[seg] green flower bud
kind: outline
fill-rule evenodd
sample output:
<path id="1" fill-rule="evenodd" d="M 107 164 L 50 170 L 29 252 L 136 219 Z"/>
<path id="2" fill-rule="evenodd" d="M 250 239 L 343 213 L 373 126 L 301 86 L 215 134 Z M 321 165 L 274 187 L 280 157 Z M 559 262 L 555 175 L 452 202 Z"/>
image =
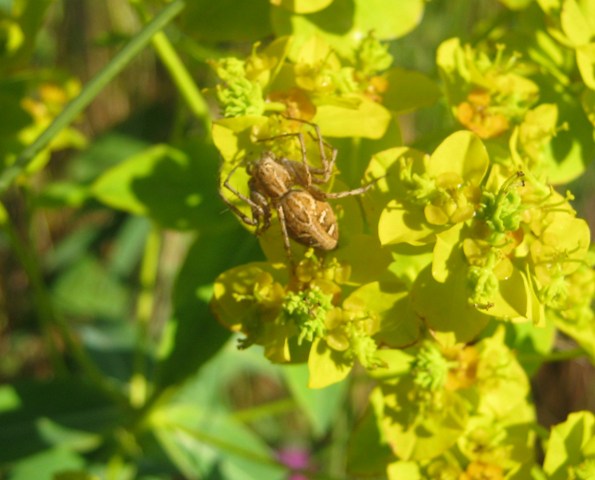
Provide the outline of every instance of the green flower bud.
<path id="1" fill-rule="evenodd" d="M 282 313 L 286 322 L 293 322 L 297 327 L 299 331 L 298 342 L 301 345 L 304 340 L 311 342 L 316 338 L 326 335 L 326 321 L 327 313 L 333 308 L 331 295 L 324 294 L 318 287 L 311 287 L 311 288 L 297 293 L 289 292 L 285 297 L 282 307 Z"/>
<path id="2" fill-rule="evenodd" d="M 482 306 L 490 304 L 492 298 L 499 291 L 499 281 L 493 269 L 491 264 L 484 266 L 471 266 L 468 271 L 467 278 L 467 286 L 471 293 L 469 300 L 471 304 Z"/>
<path id="3" fill-rule="evenodd" d="M 246 79 L 245 63 L 239 59 L 231 58 L 225 58 L 216 63 L 216 72 L 225 85 L 217 85 L 217 98 L 223 109 L 223 113 L 225 117 L 233 117 L 247 115 L 261 115 L 265 109 L 265 103 L 263 96 L 262 87 L 257 83 Z"/>
<path id="4" fill-rule="evenodd" d="M 393 57 L 388 51 L 388 45 L 382 45 L 372 32 L 368 36 L 363 39 L 356 52 L 356 69 L 365 76 L 369 77 L 387 69 L 393 64 Z"/>
<path id="5" fill-rule="evenodd" d="M 489 228 L 495 233 L 500 234 L 511 231 L 516 231 L 519 227 L 521 222 L 524 209 L 520 193 L 511 187 L 519 185 L 516 181 L 523 176 L 523 172 L 518 172 L 514 176 L 510 177 L 502 186 L 496 194 L 484 190 L 478 213 L 478 217 L 486 222 Z"/>
<path id="6" fill-rule="evenodd" d="M 450 363 L 444 357 L 438 348 L 432 344 L 426 343 L 420 350 L 412 365 L 413 382 L 421 389 L 433 392 L 440 390 L 445 386 Z"/>
<path id="7" fill-rule="evenodd" d="M 357 358 L 361 365 L 368 369 L 372 369 L 380 366 L 380 362 L 376 357 L 377 345 L 375 341 L 361 329 L 355 328 L 354 324 L 349 324 L 353 327 L 350 328 L 348 333 L 350 344 L 350 346 L 346 353 L 347 358 Z"/>

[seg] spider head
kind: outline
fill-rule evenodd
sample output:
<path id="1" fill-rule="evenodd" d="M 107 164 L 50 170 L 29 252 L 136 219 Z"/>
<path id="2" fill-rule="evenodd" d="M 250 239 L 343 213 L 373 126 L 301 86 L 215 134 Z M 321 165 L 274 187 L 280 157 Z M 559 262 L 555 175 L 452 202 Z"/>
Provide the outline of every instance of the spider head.
<path id="1" fill-rule="evenodd" d="M 283 165 L 277 161 L 276 157 L 270 152 L 265 152 L 260 159 L 250 166 L 249 173 L 253 181 L 253 187 L 266 196 L 270 198 L 279 198 L 288 192 L 295 183 L 292 173 Z"/>

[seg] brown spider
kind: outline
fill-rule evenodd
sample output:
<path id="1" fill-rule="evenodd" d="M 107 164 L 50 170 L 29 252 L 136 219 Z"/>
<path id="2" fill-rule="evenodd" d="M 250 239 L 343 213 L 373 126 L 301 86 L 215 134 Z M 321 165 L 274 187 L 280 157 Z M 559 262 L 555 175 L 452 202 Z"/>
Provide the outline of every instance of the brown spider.
<path id="1" fill-rule="evenodd" d="M 326 193 L 316 185 L 326 184 L 330 179 L 338 151 L 323 140 L 318 125 L 298 119 L 292 119 L 313 126 L 323 168 L 315 168 L 308 164 L 304 137 L 302 133 L 288 133 L 261 140 L 269 141 L 284 137 L 297 137 L 301 151 L 301 162 L 279 157 L 266 150 L 258 160 L 247 165 L 246 170 L 250 178 L 248 183 L 250 194 L 248 198 L 230 185 L 230 179 L 240 165 L 236 165 L 229 173 L 222 185 L 251 207 L 252 217 L 247 216 L 223 195 L 221 196 L 230 209 L 235 212 L 244 223 L 255 227 L 257 235 L 269 228 L 273 209 L 277 212 L 287 256 L 292 261 L 290 238 L 303 245 L 326 251 L 336 248 L 339 234 L 336 216 L 327 200 L 362 194 L 372 187 L 375 181 L 356 189 L 340 192 Z M 326 156 L 325 147 L 332 150 L 330 161 Z"/>

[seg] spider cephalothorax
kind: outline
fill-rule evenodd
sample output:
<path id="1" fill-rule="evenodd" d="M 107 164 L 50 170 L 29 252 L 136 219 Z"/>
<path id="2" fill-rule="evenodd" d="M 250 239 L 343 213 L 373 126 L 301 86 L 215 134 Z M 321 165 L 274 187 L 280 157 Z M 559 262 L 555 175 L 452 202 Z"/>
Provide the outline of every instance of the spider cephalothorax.
<path id="1" fill-rule="evenodd" d="M 244 195 L 230 185 L 230 180 L 239 165 L 235 166 L 228 174 L 222 185 L 251 207 L 251 216 L 246 215 L 222 195 L 224 200 L 243 222 L 256 227 L 256 235 L 264 232 L 270 225 L 272 210 L 276 211 L 282 231 L 285 249 L 291 260 L 290 238 L 301 244 L 326 251 L 333 250 L 337 245 L 339 234 L 337 220 L 334 212 L 327 200 L 340 198 L 363 193 L 370 188 L 372 184 L 353 190 L 328 193 L 320 189 L 317 185 L 327 184 L 331 176 L 338 152 L 322 139 L 318 126 L 299 120 L 312 126 L 315 132 L 314 138 L 317 142 L 322 166 L 318 168 L 311 166 L 308 162 L 304 138 L 302 133 L 289 133 L 261 140 L 268 141 L 291 136 L 298 138 L 302 158 L 300 162 L 277 156 L 266 150 L 259 159 L 249 164 L 246 168 L 249 178 L 249 196 Z M 331 149 L 330 161 L 326 154 L 326 148 Z"/>

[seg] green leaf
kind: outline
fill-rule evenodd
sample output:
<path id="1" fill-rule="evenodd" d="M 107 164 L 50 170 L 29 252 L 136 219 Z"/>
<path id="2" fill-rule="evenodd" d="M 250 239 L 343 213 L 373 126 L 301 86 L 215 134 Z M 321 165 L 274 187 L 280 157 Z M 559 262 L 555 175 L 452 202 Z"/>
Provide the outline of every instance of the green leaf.
<path id="1" fill-rule="evenodd" d="M 426 268 L 418 276 L 411 293 L 413 307 L 416 313 L 425 320 L 429 327 L 440 332 L 453 332 L 458 342 L 465 342 L 474 338 L 487 324 L 489 319 L 488 315 L 480 312 L 468 303 L 468 294 L 465 279 L 456 274 L 451 274 L 445 283 L 439 283 L 433 279 L 430 268 Z"/>
<path id="2" fill-rule="evenodd" d="M 373 282 L 362 286 L 356 290 L 346 298 L 343 304 L 344 310 L 354 312 L 362 312 L 378 325 L 378 332 L 374 336 L 377 343 L 384 344 L 396 349 L 415 342 L 419 337 L 420 323 L 411 306 L 408 292 L 401 283 Z"/>
<path id="3" fill-rule="evenodd" d="M 564 0 L 560 17 L 561 26 L 563 31 L 569 40 L 571 45 L 576 47 L 584 45 L 588 43 L 594 33 L 588 18 L 583 11 L 576 0 Z"/>
<path id="4" fill-rule="evenodd" d="M 382 103 L 391 111 L 400 114 L 409 112 L 435 103 L 440 97 L 441 93 L 437 84 L 428 77 L 421 73 L 397 68 L 389 70 L 386 75 L 388 83 L 388 89 L 383 95 Z"/>
<path id="5" fill-rule="evenodd" d="M 279 6 L 297 14 L 307 14 L 315 12 L 323 9 L 328 7 L 334 0 L 270 0 L 271 5 Z"/>
<path id="6" fill-rule="evenodd" d="M 222 410 L 206 409 L 195 403 L 165 405 L 151 414 L 150 422 L 154 434 L 169 458 L 185 477 L 190 479 L 207 478 L 232 478 L 240 480 L 247 480 L 257 478 L 278 479 L 285 478 L 286 470 L 276 462 L 270 450 L 264 442 L 249 429 L 235 420 L 232 415 Z"/>
<path id="7" fill-rule="evenodd" d="M 591 89 L 595 89 L 595 43 L 590 43 L 590 44 L 579 46 L 576 51 L 577 64 L 583 80 L 586 86 Z"/>
<path id="8" fill-rule="evenodd" d="M 583 411 L 570 414 L 566 421 L 553 427 L 547 446 L 543 467 L 550 480 L 567 480 L 582 462 L 592 460 L 594 453 L 595 417 L 591 412 Z"/>
<path id="9" fill-rule="evenodd" d="M 383 439 L 379 429 L 377 420 L 372 409 L 369 408 L 356 426 L 351 436 L 348 448 L 347 463 L 347 467 L 348 471 L 352 477 L 375 476 L 381 475 L 384 471 L 387 465 L 393 457 L 391 450 Z"/>
<path id="10" fill-rule="evenodd" d="M 330 348 L 323 339 L 316 339 L 313 343 L 310 352 L 308 362 L 309 374 L 310 372 L 308 387 L 315 389 L 321 389 L 344 380 L 349 375 L 354 363 L 345 361 L 340 353 Z"/>
<path id="11" fill-rule="evenodd" d="M 436 149 L 431 156 L 427 168 L 428 173 L 436 177 L 441 174 L 456 173 L 467 182 L 473 185 L 479 185 L 488 170 L 489 163 L 489 159 L 487 151 L 481 140 L 474 133 L 467 131 L 458 131 L 447 137 Z"/>
<path id="12" fill-rule="evenodd" d="M 228 339 L 230 334 L 219 322 L 226 324 L 227 318 L 221 318 L 221 308 L 214 308 L 219 321 L 214 317 L 209 306 L 213 289 L 213 283 L 220 272 L 260 256 L 257 240 L 238 225 L 234 224 L 224 236 L 217 232 L 209 233 L 199 236 L 188 252 L 182 268 L 178 274 L 172 298 L 173 312 L 165 327 L 165 333 L 159 349 L 160 362 L 158 368 L 158 386 L 162 388 L 182 381 L 197 370 L 215 354 Z"/>
<path id="13" fill-rule="evenodd" d="M 360 40 L 371 31 L 381 40 L 391 40 L 405 35 L 418 25 L 421 20 L 425 2 L 417 0 L 334 0 L 332 4 L 323 10 L 307 15 L 300 15 L 294 14 L 282 8 L 275 8 L 272 12 L 272 19 L 273 27 L 277 36 L 293 35 L 297 38 L 294 46 L 297 51 L 302 44 L 314 35 L 322 36 L 341 56 L 349 57 Z"/>
<path id="14" fill-rule="evenodd" d="M 29 480 L 34 478 L 37 480 L 53 480 L 60 479 L 66 472 L 82 469 L 85 464 L 84 458 L 76 453 L 60 447 L 48 449 L 16 464 L 12 470 L 10 478 L 13 480 Z M 85 476 L 78 479 L 84 480 Z"/>
<path id="15" fill-rule="evenodd" d="M 5 386 L 0 389 L 0 408 L 0 422 L 3 426 L 0 430 L 0 463 L 10 463 L 52 447 L 61 448 L 67 446 L 73 450 L 87 451 L 101 439 L 101 434 L 107 431 L 123 421 L 119 409 L 105 394 L 86 383 L 72 379 L 70 380 L 56 380 L 49 382 L 24 382 L 9 386 Z"/>
<path id="16" fill-rule="evenodd" d="M 444 391 L 441 408 L 432 408 L 423 409 L 416 405 L 411 405 L 410 399 L 414 388 L 411 377 L 403 377 L 398 379 L 395 385 L 385 387 L 384 394 L 384 411 L 380 412 L 379 407 L 375 406 L 384 437 L 391 446 L 392 450 L 402 460 L 419 460 L 430 459 L 443 453 L 454 444 L 464 431 L 468 416 L 464 399 L 448 391 Z"/>
<path id="17" fill-rule="evenodd" d="M 163 227 L 185 230 L 195 228 L 205 224 L 213 224 L 218 216 L 213 209 L 213 204 L 204 200 L 216 195 L 218 154 L 213 146 L 196 144 L 185 152 L 166 145 L 155 146 L 135 155 L 104 173 L 92 186 L 92 193 L 101 201 L 114 208 L 123 210 L 134 214 L 148 216 Z"/>
<path id="18" fill-rule="evenodd" d="M 553 348 L 556 332 L 553 321 L 547 321 L 545 325 L 541 328 L 537 328 L 531 323 L 509 323 L 505 324 L 507 331 L 507 344 L 514 350 L 518 352 L 517 359 L 530 377 L 534 375 L 543 362 L 544 358 Z"/>
<path id="19" fill-rule="evenodd" d="M 581 100 L 582 106 L 591 124 L 595 127 L 595 90 L 585 89 L 582 95 Z"/>
<path id="20" fill-rule="evenodd" d="M 96 259 L 86 254 L 57 277 L 52 289 L 53 296 L 58 306 L 66 313 L 76 315 L 116 319 L 123 317 L 128 309 L 130 300 L 128 290 L 119 278 L 111 273 Z"/>
<path id="21" fill-rule="evenodd" d="M 341 382 L 331 385 L 324 389 L 311 389 L 307 387 L 309 374 L 307 365 L 302 364 L 300 365 L 285 365 L 281 369 L 284 378 L 288 385 L 293 396 L 310 421 L 315 438 L 320 438 L 326 434 L 335 421 L 337 414 L 346 400 L 347 382 Z"/>
<path id="22" fill-rule="evenodd" d="M 252 42 L 270 36 L 272 32 L 269 20 L 271 6 L 270 8 L 269 0 L 223 0 L 216 2 L 208 0 L 194 0 L 187 3 L 186 9 L 179 19 L 182 27 L 186 33 L 191 35 L 198 40 L 212 43 L 221 42 Z"/>
<path id="23" fill-rule="evenodd" d="M 535 0 L 500 0 L 500 2 L 506 6 L 508 8 L 512 10 L 521 10 L 526 8 Z"/>
<path id="24" fill-rule="evenodd" d="M 324 136 L 335 137 L 348 137 L 378 139 L 382 137 L 388 127 L 391 117 L 390 113 L 381 105 L 363 98 L 359 102 L 357 108 L 351 108 L 333 105 L 319 105 L 316 111 L 316 115 L 313 121 L 318 124 Z"/>
<path id="25" fill-rule="evenodd" d="M 499 328 L 493 336 L 483 339 L 477 346 L 479 353 L 479 360 L 476 373 L 479 395 L 479 399 L 476 412 L 498 419 L 502 423 L 505 419 L 509 419 L 510 423 L 517 424 L 534 422 L 534 412 L 532 407 L 526 409 L 527 401 L 527 396 L 529 392 L 529 381 L 524 371 L 516 359 L 516 353 L 509 349 L 504 343 L 504 328 Z"/>

